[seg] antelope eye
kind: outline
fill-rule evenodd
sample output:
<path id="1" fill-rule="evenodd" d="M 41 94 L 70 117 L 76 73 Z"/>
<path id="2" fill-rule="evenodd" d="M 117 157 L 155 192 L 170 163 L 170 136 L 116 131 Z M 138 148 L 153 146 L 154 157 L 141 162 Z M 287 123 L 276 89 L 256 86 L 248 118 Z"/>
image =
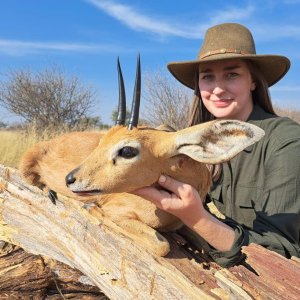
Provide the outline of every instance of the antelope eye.
<path id="1" fill-rule="evenodd" d="M 134 157 L 138 155 L 139 154 L 139 150 L 133 147 L 127 146 L 119 150 L 118 156 L 122 157 L 126 159 L 129 159 Z"/>

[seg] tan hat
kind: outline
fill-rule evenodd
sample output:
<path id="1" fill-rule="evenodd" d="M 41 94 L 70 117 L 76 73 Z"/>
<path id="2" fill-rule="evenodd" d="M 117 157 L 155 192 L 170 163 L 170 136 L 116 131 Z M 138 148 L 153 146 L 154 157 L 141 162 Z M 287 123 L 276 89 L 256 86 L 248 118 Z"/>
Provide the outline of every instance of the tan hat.
<path id="1" fill-rule="evenodd" d="M 185 85 L 193 89 L 195 88 L 195 76 L 197 68 L 201 63 L 221 60 L 234 59 L 245 59 L 254 61 L 264 76 L 269 86 L 273 85 L 283 77 L 288 71 L 290 66 L 290 62 L 288 58 L 280 55 L 257 55 L 253 38 L 251 32 L 245 27 L 236 23 L 226 23 L 217 25 L 208 29 L 205 36 L 203 44 L 199 52 L 197 60 L 178 62 L 172 62 L 167 65 L 169 70 L 175 78 Z"/>

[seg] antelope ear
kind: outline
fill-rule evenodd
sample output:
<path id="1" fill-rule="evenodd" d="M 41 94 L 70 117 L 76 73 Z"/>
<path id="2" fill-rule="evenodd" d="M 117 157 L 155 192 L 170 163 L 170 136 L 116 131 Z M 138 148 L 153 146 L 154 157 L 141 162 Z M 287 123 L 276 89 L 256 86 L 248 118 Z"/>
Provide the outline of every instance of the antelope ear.
<path id="1" fill-rule="evenodd" d="M 217 120 L 201 124 L 176 132 L 174 151 L 178 154 L 184 154 L 200 162 L 212 164 L 221 163 L 232 158 L 244 149 L 261 139 L 264 135 L 264 131 L 260 128 L 252 124 L 235 120 Z"/>

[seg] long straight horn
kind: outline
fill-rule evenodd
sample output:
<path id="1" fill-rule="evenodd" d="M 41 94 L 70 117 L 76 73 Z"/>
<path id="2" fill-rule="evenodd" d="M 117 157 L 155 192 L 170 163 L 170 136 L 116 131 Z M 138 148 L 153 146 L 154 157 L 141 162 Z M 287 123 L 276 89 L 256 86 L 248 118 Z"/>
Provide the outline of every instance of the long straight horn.
<path id="1" fill-rule="evenodd" d="M 137 63 L 136 78 L 134 91 L 132 105 L 131 116 L 129 121 L 128 128 L 130 130 L 132 130 L 133 127 L 137 127 L 139 116 L 140 101 L 141 89 L 141 76 L 140 59 L 140 55 L 139 53 Z"/>
<path id="2" fill-rule="evenodd" d="M 119 57 L 118 58 L 117 65 L 118 69 L 118 73 L 119 91 L 119 99 L 118 110 L 118 114 L 116 122 L 116 125 L 123 125 L 125 124 L 126 114 L 126 99 L 124 83 L 123 77 L 120 64 Z"/>

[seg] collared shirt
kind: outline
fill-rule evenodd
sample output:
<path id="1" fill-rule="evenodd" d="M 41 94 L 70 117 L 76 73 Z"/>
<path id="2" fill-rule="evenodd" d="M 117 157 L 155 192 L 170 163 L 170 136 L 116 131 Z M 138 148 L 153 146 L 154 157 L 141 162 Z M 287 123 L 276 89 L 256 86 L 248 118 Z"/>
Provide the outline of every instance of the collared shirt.
<path id="1" fill-rule="evenodd" d="M 211 248 L 210 254 L 217 263 L 226 267 L 237 264 L 242 260 L 241 247 L 253 242 L 279 253 L 287 257 L 295 256 L 300 257 L 300 241 L 299 237 L 300 229 L 300 125 L 286 117 L 278 117 L 265 112 L 261 107 L 255 105 L 252 113 L 247 121 L 265 130 L 265 135 L 260 141 L 241 152 L 229 162 L 222 165 L 223 170 L 220 178 L 213 186 L 208 196 L 226 217 L 225 222 L 235 230 L 236 236 L 235 243 L 229 252 L 221 252 Z"/>

